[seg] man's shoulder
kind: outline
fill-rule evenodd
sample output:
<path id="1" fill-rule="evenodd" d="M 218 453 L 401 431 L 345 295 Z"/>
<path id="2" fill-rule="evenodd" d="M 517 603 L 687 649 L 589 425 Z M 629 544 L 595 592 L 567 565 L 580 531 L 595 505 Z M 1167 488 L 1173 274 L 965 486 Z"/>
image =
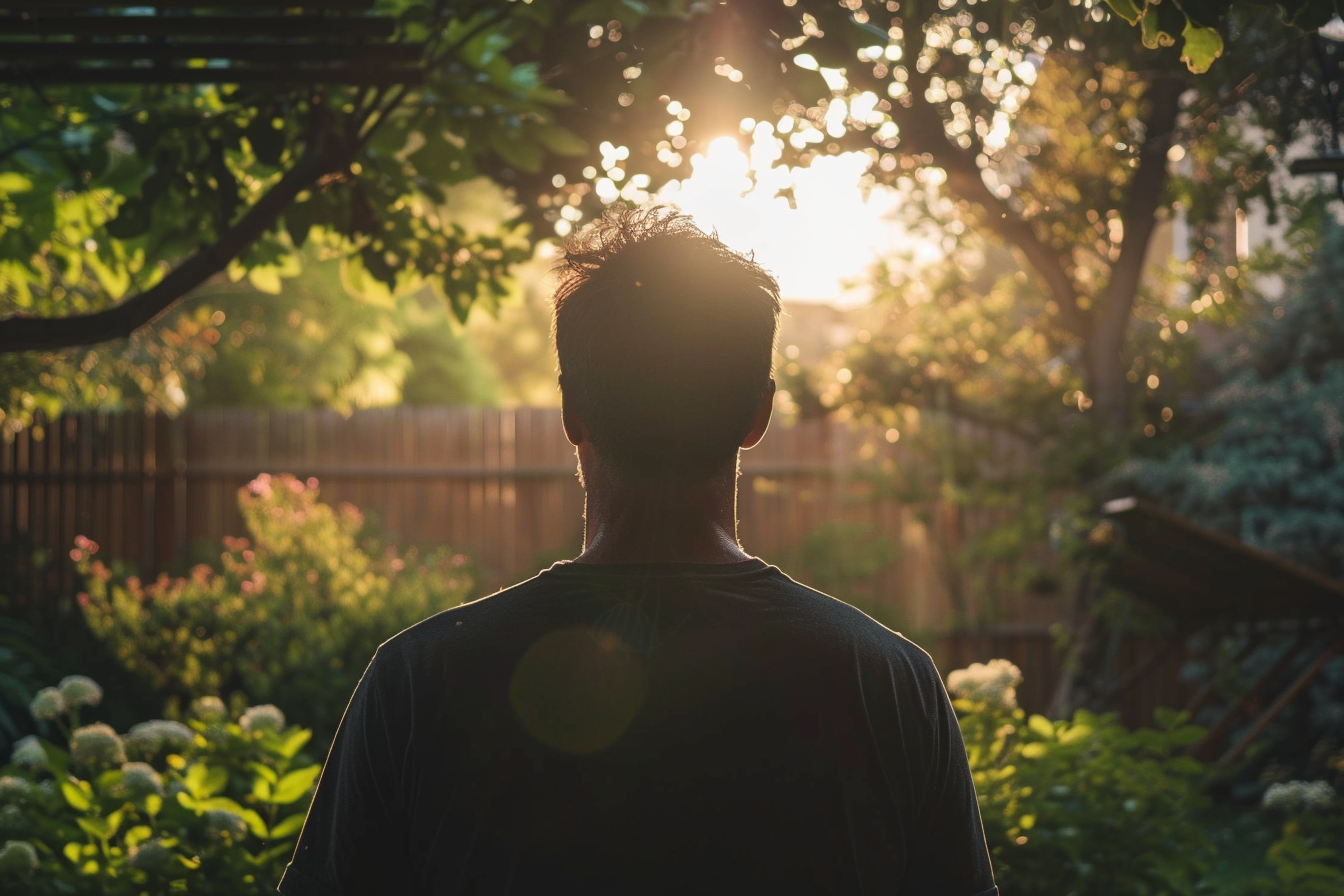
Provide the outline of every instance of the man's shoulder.
<path id="1" fill-rule="evenodd" d="M 548 589 L 541 573 L 528 579 L 482 597 L 439 611 L 397 633 L 379 646 L 377 655 L 384 658 L 413 655 L 429 650 L 436 651 L 448 640 L 477 640 L 482 633 L 482 629 L 508 627 L 510 617 L 526 612 L 526 606 Z"/>

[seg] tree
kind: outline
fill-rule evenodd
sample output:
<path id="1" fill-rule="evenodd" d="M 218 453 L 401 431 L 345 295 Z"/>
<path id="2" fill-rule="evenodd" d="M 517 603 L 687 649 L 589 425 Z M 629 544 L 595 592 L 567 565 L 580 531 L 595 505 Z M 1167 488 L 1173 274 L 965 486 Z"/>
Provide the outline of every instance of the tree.
<path id="1" fill-rule="evenodd" d="M 1182 57 L 1192 72 L 1203 73 L 1224 52 L 1226 23 L 1234 8 L 1276 7 L 1284 22 L 1306 31 L 1313 31 L 1325 25 L 1344 11 L 1344 7 L 1334 0 L 1246 0 L 1239 4 L 1221 0 L 1178 0 L 1164 4 L 1159 0 L 1104 0 L 1114 13 L 1140 29 L 1145 46 L 1153 49 L 1174 45 L 1179 38 L 1182 46 Z"/>
<path id="2" fill-rule="evenodd" d="M 584 78 L 587 21 L 633 11 L 621 3 L 431 3 L 385 0 L 379 9 L 399 15 L 404 38 L 425 44 L 425 84 L 374 89 L 215 86 L 69 87 L 56 91 L 13 89 L 0 98 L 0 160 L 0 294 L 10 315 L 0 321 L 0 351 L 35 350 L 94 344 L 127 335 L 161 314 L 197 286 L 230 266 L 244 268 L 255 284 L 275 292 L 287 259 L 310 239 L 329 240 L 365 274 L 391 286 L 420 278 L 437 284 L 460 318 L 477 300 L 489 304 L 511 259 L 504 237 L 525 225 L 517 220 L 504 233 L 469 238 L 440 220 L 445 188 L 480 175 L 511 185 L 539 179 L 547 157 L 583 152 L 586 142 L 557 120 L 570 99 L 543 77 L 542 61 Z"/>
<path id="3" fill-rule="evenodd" d="M 1136 460 L 1114 473 L 1112 487 L 1147 496 L 1200 523 L 1339 580 L 1344 580 L 1344 419 L 1340 398 L 1344 393 L 1344 302 L 1336 288 L 1344 271 L 1344 230 L 1317 203 L 1305 222 L 1290 230 L 1290 247 L 1306 256 L 1281 296 L 1256 294 L 1248 323 L 1217 359 L 1222 369 L 1221 383 L 1207 394 L 1187 403 L 1187 433 L 1176 449 L 1165 456 Z"/>
<path id="4" fill-rule="evenodd" d="M 0 321 L 0 351 L 91 342 L 127 333 L 231 262 L 272 287 L 281 264 L 310 237 L 331 238 L 368 275 L 390 284 L 427 277 L 461 315 L 491 292 L 509 261 L 498 239 L 464 240 L 437 218 L 443 186 L 482 174 L 517 189 L 527 219 L 565 230 L 603 201 L 644 198 L 662 181 L 685 172 L 694 150 L 749 123 L 777 165 L 805 164 L 816 154 L 861 148 L 874 158 L 873 180 L 894 184 L 923 170 L 1023 260 L 1084 355 L 1087 395 L 1109 431 L 1122 429 L 1127 398 L 1121 352 L 1147 248 L 1168 182 L 1167 151 L 1175 137 L 1191 75 L 1174 51 L 1140 52 L 1134 31 L 1098 4 L 1037 4 L 1020 0 L 932 3 L 731 2 L 706 6 L 671 0 L 649 5 L 626 2 L 469 3 L 447 8 L 387 0 L 384 8 L 402 11 L 407 35 L 429 39 L 426 87 L 363 92 L 161 88 L 150 91 L 72 89 L 58 98 L 16 94 L 0 112 L 4 133 L 23 135 L 0 154 L 16 162 L 1 185 L 0 290 L 20 313 Z M 1140 96 L 1129 126 L 1137 140 L 1113 145 L 1129 166 L 1118 223 L 1107 235 L 1118 255 L 1097 278 L 1081 283 L 1049 220 L 1015 194 L 1015 179 L 1031 159 L 1004 154 L 1014 118 L 1027 105 L 1042 58 L 1085 51 L 1093 61 L 1129 72 Z"/>

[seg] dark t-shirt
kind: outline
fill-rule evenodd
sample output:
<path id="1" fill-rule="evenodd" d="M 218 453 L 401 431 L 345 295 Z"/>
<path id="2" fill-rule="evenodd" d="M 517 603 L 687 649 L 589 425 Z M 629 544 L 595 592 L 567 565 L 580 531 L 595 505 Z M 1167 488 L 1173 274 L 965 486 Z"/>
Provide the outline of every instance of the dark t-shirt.
<path id="1" fill-rule="evenodd" d="M 934 664 L 919 647 L 842 602 L 800 585 L 757 559 L 731 564 L 556 565 L 536 577 L 490 597 L 437 614 L 382 644 L 350 701 L 281 891 L 288 896 L 315 894 L 424 894 L 866 893 L 971 896 L 996 893 L 959 728 Z"/>

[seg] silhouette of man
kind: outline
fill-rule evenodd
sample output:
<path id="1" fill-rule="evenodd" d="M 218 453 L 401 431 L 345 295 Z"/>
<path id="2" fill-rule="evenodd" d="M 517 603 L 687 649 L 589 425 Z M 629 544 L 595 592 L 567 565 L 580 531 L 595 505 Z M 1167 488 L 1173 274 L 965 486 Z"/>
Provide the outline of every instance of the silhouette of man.
<path id="1" fill-rule="evenodd" d="M 584 551 L 516 586 L 426 619 L 381 645 L 351 699 L 280 891 L 286 894 L 430 894 L 871 893 L 979 896 L 996 892 L 959 727 L 934 664 L 919 647 L 842 602 L 797 583 L 739 547 L 736 530 L 738 450 L 754 446 L 767 430 L 775 387 L 770 374 L 779 307 L 777 283 L 761 268 L 665 208 L 613 212 L 568 246 L 554 305 L 565 433 L 575 446 L 586 495 Z"/>

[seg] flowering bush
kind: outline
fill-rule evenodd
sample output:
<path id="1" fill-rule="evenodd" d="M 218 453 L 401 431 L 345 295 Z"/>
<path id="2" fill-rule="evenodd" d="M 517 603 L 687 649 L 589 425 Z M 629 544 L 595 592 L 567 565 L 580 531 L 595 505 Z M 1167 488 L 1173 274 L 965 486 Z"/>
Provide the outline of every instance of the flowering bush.
<path id="1" fill-rule="evenodd" d="M 1344 892 L 1344 819 L 1335 789 L 1326 781 L 1295 781 L 1272 783 L 1262 796 L 1261 806 L 1265 811 L 1284 818 L 1280 838 L 1267 850 L 1266 861 L 1273 875 L 1257 880 L 1258 892 L 1266 896 L 1289 894 L 1296 896 L 1338 896 Z"/>
<path id="2" fill-rule="evenodd" d="M 253 706 L 232 722 L 219 700 L 196 703 L 187 722 L 152 720 L 135 725 L 123 735 L 101 722 L 79 726 L 75 708 L 95 705 L 102 689 L 82 676 L 76 685 L 47 689 L 33 701 L 34 712 L 66 734 L 66 748 L 28 736 L 16 744 L 8 766 L 0 770 L 0 891 L 11 895 L 92 892 L 111 895 L 148 893 L 221 894 L 271 893 L 296 840 L 320 767 L 299 758 L 310 732 L 287 725 L 275 706 Z M 52 715 L 53 692 L 62 695 L 67 709 Z"/>
<path id="3" fill-rule="evenodd" d="M 239 504 L 250 537 L 225 539 L 218 568 L 202 564 L 180 579 L 162 575 L 148 585 L 97 560 L 98 545 L 82 536 L 71 553 L 88 587 L 79 600 L 89 627 L 125 665 L 159 691 L 185 699 L 237 689 L 261 701 L 304 707 L 314 727 L 328 735 L 335 728 L 351 691 L 377 645 L 401 629 L 441 609 L 461 603 L 472 585 L 463 556 L 442 552 L 421 559 L 415 551 L 371 550 L 361 545 L 362 515 L 348 503 L 335 508 L 319 501 L 317 480 L 263 474 L 239 492 Z"/>
<path id="4" fill-rule="evenodd" d="M 952 672 L 947 680 L 961 724 L 995 870 L 1002 892 L 1023 896 L 1182 894 L 1193 892 L 1211 854 L 1211 843 L 1190 815 L 1204 804 L 1200 792 L 1205 766 L 1181 752 L 1202 735 L 1200 729 L 1186 725 L 1183 714 L 1159 711 L 1156 728 L 1128 731 L 1112 716 L 1080 711 L 1069 721 L 1051 721 L 1039 715 L 1028 716 L 1017 706 L 1015 689 L 1022 679 L 1017 667 L 1003 659 Z"/>

